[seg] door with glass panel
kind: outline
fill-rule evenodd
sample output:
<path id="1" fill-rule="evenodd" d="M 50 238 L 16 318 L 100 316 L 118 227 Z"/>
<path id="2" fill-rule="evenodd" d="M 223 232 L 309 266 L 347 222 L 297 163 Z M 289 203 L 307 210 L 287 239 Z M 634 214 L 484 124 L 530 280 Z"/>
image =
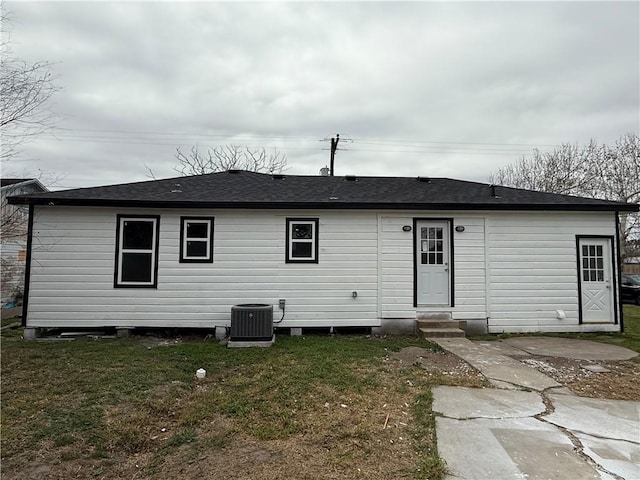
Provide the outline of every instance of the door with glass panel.
<path id="1" fill-rule="evenodd" d="M 449 221 L 416 221 L 416 301 L 418 306 L 435 305 L 441 305 L 445 306 L 450 304 L 450 244 Z"/>
<path id="2" fill-rule="evenodd" d="M 583 323 L 614 323 L 613 279 L 611 249 L 611 240 L 607 238 L 579 238 L 578 243 L 579 267 L 579 276 L 581 296 L 581 315 Z"/>

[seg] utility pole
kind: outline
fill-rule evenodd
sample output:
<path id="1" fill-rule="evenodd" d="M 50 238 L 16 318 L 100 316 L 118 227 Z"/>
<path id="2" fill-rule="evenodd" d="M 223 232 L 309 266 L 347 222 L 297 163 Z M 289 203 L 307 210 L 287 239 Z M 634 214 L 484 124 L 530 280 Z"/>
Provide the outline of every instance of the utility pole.
<path id="1" fill-rule="evenodd" d="M 330 176 L 334 176 L 334 161 L 335 155 L 340 137 L 339 138 L 339 134 L 337 134 L 335 138 L 331 138 L 330 162 Z"/>

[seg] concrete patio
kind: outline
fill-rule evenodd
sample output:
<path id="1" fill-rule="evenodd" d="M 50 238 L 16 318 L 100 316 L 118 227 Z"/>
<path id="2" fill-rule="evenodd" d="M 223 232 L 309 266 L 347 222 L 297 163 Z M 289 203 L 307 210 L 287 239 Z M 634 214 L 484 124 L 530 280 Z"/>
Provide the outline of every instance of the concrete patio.
<path id="1" fill-rule="evenodd" d="M 549 337 L 523 337 L 494 342 L 472 342 L 465 338 L 445 339 L 429 339 L 465 360 L 483 373 L 496 388 L 476 389 L 457 387 L 436 387 L 433 392 L 439 454 L 446 460 L 449 471 L 448 479 L 489 480 L 524 479 L 534 480 L 615 479 L 640 480 L 640 402 L 578 397 L 549 377 L 505 355 L 508 351 L 514 355 L 534 354 L 593 360 L 622 360 L 632 358 L 638 354 L 622 347 L 593 342 Z"/>

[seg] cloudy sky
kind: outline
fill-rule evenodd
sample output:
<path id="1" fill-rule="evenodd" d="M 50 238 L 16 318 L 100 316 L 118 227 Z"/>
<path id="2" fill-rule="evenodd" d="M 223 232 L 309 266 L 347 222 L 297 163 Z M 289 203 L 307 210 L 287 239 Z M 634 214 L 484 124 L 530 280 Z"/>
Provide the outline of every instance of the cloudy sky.
<path id="1" fill-rule="evenodd" d="M 3 165 L 2 175 L 42 171 L 58 175 L 57 189 L 148 180 L 147 165 L 158 178 L 175 176 L 175 149 L 233 144 L 277 149 L 287 155 L 289 174 L 315 174 L 329 162 L 329 138 L 339 132 L 343 140 L 336 156 L 336 175 L 442 176 L 486 182 L 490 172 L 537 149 L 548 150 L 564 142 L 584 144 L 591 139 L 612 144 L 624 133 L 640 131 L 640 4 L 636 2 L 498 2 L 349 3 L 307 2 L 282 3 L 172 2 L 5 2 L 4 9 L 13 15 L 10 37 L 14 55 L 28 62 L 51 61 L 59 90 L 48 107 L 59 117 L 54 130 L 23 146 L 19 155 Z"/>

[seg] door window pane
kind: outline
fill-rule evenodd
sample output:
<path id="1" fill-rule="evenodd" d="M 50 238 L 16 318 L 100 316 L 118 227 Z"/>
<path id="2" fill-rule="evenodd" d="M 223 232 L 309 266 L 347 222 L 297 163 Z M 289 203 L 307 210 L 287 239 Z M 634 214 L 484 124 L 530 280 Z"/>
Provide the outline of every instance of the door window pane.
<path id="1" fill-rule="evenodd" d="M 440 227 L 421 227 L 420 235 L 423 240 L 420 240 L 421 264 L 428 265 L 444 265 L 444 247 L 445 249 L 443 234 L 444 229 Z M 425 241 L 424 238 L 428 238 Z"/>
<path id="2" fill-rule="evenodd" d="M 604 268 L 604 250 L 602 245 L 582 245 L 581 251 L 582 253 L 582 279 L 586 282 L 601 282 L 605 281 Z"/>

